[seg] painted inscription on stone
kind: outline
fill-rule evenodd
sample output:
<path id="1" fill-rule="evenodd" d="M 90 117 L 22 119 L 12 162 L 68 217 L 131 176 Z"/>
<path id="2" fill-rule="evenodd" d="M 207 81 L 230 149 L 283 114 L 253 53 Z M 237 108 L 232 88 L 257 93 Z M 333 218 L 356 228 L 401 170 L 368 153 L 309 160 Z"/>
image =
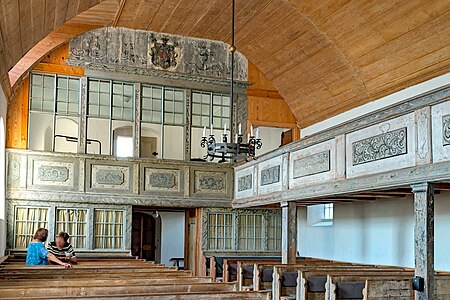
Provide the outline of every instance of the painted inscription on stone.
<path id="1" fill-rule="evenodd" d="M 396 156 L 406 154 L 407 152 L 407 127 L 401 128 L 381 134 L 352 143 L 352 158 L 353 166 L 371 162 Z"/>
<path id="2" fill-rule="evenodd" d="M 299 178 L 325 172 L 330 171 L 330 151 L 328 150 L 322 152 L 311 155 L 294 160 L 293 165 L 293 178 Z"/>
<path id="3" fill-rule="evenodd" d="M 280 181 L 280 166 L 278 165 L 279 166 L 275 166 L 262 170 L 261 171 L 261 186 L 269 185 L 272 184 L 276 183 Z"/>
<path id="4" fill-rule="evenodd" d="M 252 183 L 252 174 L 248 174 L 238 178 L 238 192 L 240 192 L 251 189 L 253 184 Z"/>

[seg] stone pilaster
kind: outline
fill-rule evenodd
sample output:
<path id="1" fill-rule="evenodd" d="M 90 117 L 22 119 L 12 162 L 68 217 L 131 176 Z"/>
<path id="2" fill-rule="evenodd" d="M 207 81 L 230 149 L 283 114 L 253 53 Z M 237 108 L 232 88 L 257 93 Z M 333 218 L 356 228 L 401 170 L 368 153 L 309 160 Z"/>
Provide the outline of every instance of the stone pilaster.
<path id="1" fill-rule="evenodd" d="M 418 276 L 423 277 L 425 282 L 425 288 L 423 292 L 415 291 L 415 299 L 423 300 L 428 299 L 434 299 L 434 291 L 435 287 L 434 282 L 434 189 L 432 184 L 428 183 L 412 184 L 412 190 L 414 194 L 414 238 L 415 260 L 415 275 Z"/>

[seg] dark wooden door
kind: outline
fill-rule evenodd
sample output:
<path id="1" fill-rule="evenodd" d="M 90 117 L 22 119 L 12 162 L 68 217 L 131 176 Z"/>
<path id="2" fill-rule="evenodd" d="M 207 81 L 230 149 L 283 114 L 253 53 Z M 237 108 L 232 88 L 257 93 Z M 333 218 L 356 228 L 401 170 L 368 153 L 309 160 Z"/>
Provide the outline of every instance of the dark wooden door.
<path id="1" fill-rule="evenodd" d="M 145 213 L 134 212 L 132 218 L 132 255 L 151 261 L 155 261 L 155 219 L 151 216 Z"/>

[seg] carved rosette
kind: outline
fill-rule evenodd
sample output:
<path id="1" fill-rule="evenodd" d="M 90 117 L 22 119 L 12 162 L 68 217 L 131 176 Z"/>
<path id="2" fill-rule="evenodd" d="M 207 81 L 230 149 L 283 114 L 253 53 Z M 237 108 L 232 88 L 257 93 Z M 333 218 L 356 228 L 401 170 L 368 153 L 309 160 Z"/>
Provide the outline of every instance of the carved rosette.
<path id="1" fill-rule="evenodd" d="M 407 154 L 407 127 L 398 129 L 375 136 L 352 143 L 352 161 L 354 166 L 375 161 L 400 155 Z"/>

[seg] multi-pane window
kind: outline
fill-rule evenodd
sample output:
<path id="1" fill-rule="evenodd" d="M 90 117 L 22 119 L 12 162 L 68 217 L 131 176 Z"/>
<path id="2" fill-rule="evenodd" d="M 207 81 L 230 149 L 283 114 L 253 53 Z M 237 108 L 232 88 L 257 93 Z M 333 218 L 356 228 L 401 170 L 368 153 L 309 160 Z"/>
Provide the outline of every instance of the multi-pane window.
<path id="1" fill-rule="evenodd" d="M 30 149 L 63 152 L 77 152 L 79 114 L 80 100 L 80 81 L 78 77 L 33 73 L 30 75 L 30 99 L 29 120 L 28 145 Z"/>
<path id="2" fill-rule="evenodd" d="M 208 227 L 209 232 L 208 241 L 209 249 L 220 250 L 230 250 L 234 248 L 234 242 L 233 238 L 234 234 L 234 227 L 233 214 L 229 213 L 211 213 L 208 215 L 209 221 L 209 229 Z"/>
<path id="3" fill-rule="evenodd" d="M 162 123 L 162 87 L 156 86 L 142 85 L 142 105 L 141 121 L 143 122 L 154 123 L 158 124 Z"/>
<path id="4" fill-rule="evenodd" d="M 63 208 L 57 208 L 56 213 L 56 233 L 63 231 L 68 233 L 70 237 L 70 243 L 76 248 L 86 248 L 87 226 L 87 209 L 81 209 L 73 208 L 69 209 Z"/>
<path id="5" fill-rule="evenodd" d="M 240 220 L 239 237 L 239 249 L 252 250 L 263 250 L 263 215 L 259 214 L 243 214 L 239 216 Z"/>
<path id="6" fill-rule="evenodd" d="M 38 228 L 48 228 L 48 208 L 34 207 L 24 207 L 18 206 L 15 207 L 14 240 L 14 247 L 17 249 L 21 249 L 26 248 L 33 238 L 35 233 Z"/>
<path id="7" fill-rule="evenodd" d="M 184 127 L 185 121 L 185 94 L 184 90 L 180 89 L 148 85 L 142 85 L 141 120 L 141 151 L 140 156 L 146 158 L 151 157 L 169 159 L 184 159 L 184 142 L 185 131 Z"/>
<path id="8" fill-rule="evenodd" d="M 323 209 L 323 219 L 326 220 L 333 220 L 333 203 L 327 203 L 329 204 L 324 204 Z"/>
<path id="9" fill-rule="evenodd" d="M 196 91 L 192 93 L 192 127 L 210 127 L 211 123 L 216 128 L 222 128 L 226 125 L 230 129 L 231 119 L 231 103 L 229 95 L 219 94 L 207 92 Z"/>
<path id="10" fill-rule="evenodd" d="M 86 142 L 87 146 L 87 153 L 110 155 L 121 155 L 131 156 L 133 152 L 133 144 L 132 140 L 133 134 L 133 122 L 134 84 L 130 83 L 109 80 L 95 79 L 89 79 L 88 87 L 87 136 Z M 119 139 L 120 137 L 127 137 L 132 139 Z M 122 140 L 121 144 L 117 141 Z"/>
<path id="11" fill-rule="evenodd" d="M 281 227 L 281 216 L 278 214 L 273 214 L 268 216 L 268 222 L 267 226 L 268 236 L 268 250 L 281 250 L 281 236 L 282 232 Z"/>
<path id="12" fill-rule="evenodd" d="M 120 210 L 106 209 L 95 209 L 94 216 L 94 248 L 99 249 L 123 249 L 124 225 L 124 211 Z"/>

